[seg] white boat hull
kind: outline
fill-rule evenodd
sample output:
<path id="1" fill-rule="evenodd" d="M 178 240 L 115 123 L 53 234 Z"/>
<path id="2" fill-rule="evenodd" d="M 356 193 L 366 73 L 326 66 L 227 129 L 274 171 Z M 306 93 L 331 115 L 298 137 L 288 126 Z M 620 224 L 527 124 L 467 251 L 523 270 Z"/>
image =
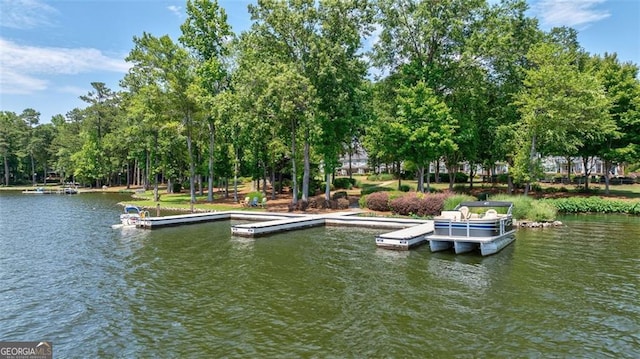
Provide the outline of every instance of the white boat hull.
<path id="1" fill-rule="evenodd" d="M 409 250 L 409 249 L 420 245 L 427 242 L 427 240 L 423 235 L 422 237 L 409 239 L 392 239 L 376 237 L 376 246 L 380 248 L 388 249 L 401 250 Z"/>
<path id="2" fill-rule="evenodd" d="M 431 251 L 434 252 L 440 251 L 447 250 L 453 247 L 453 242 L 449 241 L 431 240 L 429 242 Z"/>

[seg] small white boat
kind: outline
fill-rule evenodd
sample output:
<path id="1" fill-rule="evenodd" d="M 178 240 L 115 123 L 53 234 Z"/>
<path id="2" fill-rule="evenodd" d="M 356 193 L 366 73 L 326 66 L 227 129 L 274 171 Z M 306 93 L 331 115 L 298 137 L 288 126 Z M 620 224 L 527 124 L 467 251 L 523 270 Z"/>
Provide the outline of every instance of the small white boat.
<path id="1" fill-rule="evenodd" d="M 124 209 L 124 213 L 120 215 L 120 221 L 123 226 L 135 226 L 141 222 L 145 218 L 149 216 L 148 211 L 143 211 L 140 207 L 132 205 L 125 205 Z"/>
<path id="2" fill-rule="evenodd" d="M 78 192 L 77 188 L 73 187 L 65 187 L 61 189 L 61 193 L 66 194 L 78 194 Z"/>
<path id="3" fill-rule="evenodd" d="M 431 251 L 445 250 L 453 247 L 456 254 L 469 252 L 479 249 L 483 256 L 496 253 L 515 240 L 512 212 L 513 206 L 512 202 L 492 201 L 461 202 L 453 211 L 443 211 L 440 216 L 434 217 L 434 233 L 428 236 Z"/>

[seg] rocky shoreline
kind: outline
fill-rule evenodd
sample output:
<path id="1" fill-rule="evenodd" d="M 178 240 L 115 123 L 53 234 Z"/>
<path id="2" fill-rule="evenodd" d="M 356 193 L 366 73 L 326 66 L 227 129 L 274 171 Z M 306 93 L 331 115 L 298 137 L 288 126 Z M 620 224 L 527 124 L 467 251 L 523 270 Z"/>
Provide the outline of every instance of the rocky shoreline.
<path id="1" fill-rule="evenodd" d="M 561 227 L 565 225 L 560 221 L 546 222 L 538 222 L 532 221 L 522 220 L 520 221 L 516 221 L 515 220 L 514 225 L 520 228 L 538 228 L 557 227 Z"/>

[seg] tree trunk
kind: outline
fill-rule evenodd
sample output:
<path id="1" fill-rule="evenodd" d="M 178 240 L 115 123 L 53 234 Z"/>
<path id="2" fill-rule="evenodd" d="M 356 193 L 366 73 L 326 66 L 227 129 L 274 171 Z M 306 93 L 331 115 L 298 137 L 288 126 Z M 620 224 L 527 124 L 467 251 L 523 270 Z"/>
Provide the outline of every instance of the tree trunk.
<path id="1" fill-rule="evenodd" d="M 149 190 L 149 181 L 151 173 L 151 159 L 150 152 L 148 149 L 146 152 L 145 168 L 144 185 L 145 190 Z"/>
<path id="2" fill-rule="evenodd" d="M 271 199 L 274 200 L 276 199 L 276 190 L 275 171 L 275 165 L 271 167 L 271 177 L 270 175 L 271 181 L 272 190 L 271 193 Z"/>
<path id="3" fill-rule="evenodd" d="M 583 162 L 583 170 L 585 182 L 584 187 L 585 192 L 588 192 L 589 186 L 589 179 L 590 171 L 588 170 L 588 166 L 587 166 L 589 161 L 588 156 L 582 158 Z"/>
<path id="4" fill-rule="evenodd" d="M 351 145 L 348 153 L 349 167 L 348 165 L 349 171 L 349 177 L 351 180 L 352 176 L 352 152 Z"/>
<path id="5" fill-rule="evenodd" d="M 195 181 L 195 163 L 193 153 L 191 131 L 191 127 L 189 119 L 187 119 L 187 143 L 189 160 L 190 176 L 190 202 L 192 205 L 196 202 Z M 193 210 L 193 206 L 192 207 Z"/>
<path id="6" fill-rule="evenodd" d="M 611 161 L 605 161 L 605 194 L 609 195 L 610 193 L 610 178 L 612 165 Z"/>
<path id="7" fill-rule="evenodd" d="M 457 166 L 453 165 L 449 166 L 447 166 L 447 170 L 449 173 L 449 190 L 453 190 L 455 180 L 455 176 L 457 171 Z"/>
<path id="8" fill-rule="evenodd" d="M 238 180 L 238 171 L 239 171 L 238 167 L 239 159 L 238 160 L 239 154 L 238 148 L 239 147 L 235 146 L 236 147 L 234 153 L 235 151 L 234 171 L 234 200 L 237 204 L 239 202 L 238 195 L 238 184 L 237 186 Z"/>
<path id="9" fill-rule="evenodd" d="M 326 181 L 325 188 L 325 201 L 329 201 L 330 199 L 330 191 L 331 181 L 330 183 L 331 177 L 331 173 L 329 173 L 328 170 L 325 174 Z"/>
<path id="10" fill-rule="evenodd" d="M 417 175 L 418 179 L 417 184 L 417 191 L 420 192 L 424 193 L 424 174 L 425 170 L 424 166 L 419 166 L 418 170 L 417 171 Z"/>
<path id="11" fill-rule="evenodd" d="M 209 172 L 208 189 L 208 193 L 207 200 L 209 203 L 213 202 L 213 192 L 214 170 L 214 156 L 215 134 L 215 124 L 213 120 L 214 119 L 210 119 L 209 124 L 210 135 L 209 148 Z"/>
<path id="12" fill-rule="evenodd" d="M 534 163 L 536 148 L 536 137 L 535 133 L 532 137 L 531 147 L 529 157 L 529 178 L 526 183 L 524 189 L 524 196 L 527 196 L 528 194 L 529 189 L 529 185 L 534 174 Z"/>
<path id="13" fill-rule="evenodd" d="M 431 162 L 429 162 L 427 166 L 426 181 L 426 191 L 429 192 L 430 192 L 430 170 Z"/>
<path id="14" fill-rule="evenodd" d="M 35 169 L 35 161 L 32 153 L 31 156 L 31 170 L 32 182 L 33 186 L 36 186 L 37 184 L 37 179 Z"/>
<path id="15" fill-rule="evenodd" d="M 302 190 L 302 202 L 308 202 L 309 194 L 310 169 L 310 144 L 308 139 L 309 137 L 309 133 L 307 129 L 305 134 L 304 153 L 304 166 Z"/>
<path id="16" fill-rule="evenodd" d="M 158 152 L 158 132 L 154 132 L 154 151 L 155 155 L 153 157 L 153 168 L 154 186 L 153 184 L 154 190 L 153 189 L 154 197 L 154 202 L 159 202 L 160 197 L 159 194 L 159 187 L 158 182 L 159 182 L 157 170 L 158 166 L 157 162 L 158 162 L 157 156 Z"/>
<path id="17" fill-rule="evenodd" d="M 297 205 L 298 199 L 298 194 L 297 196 L 298 188 L 297 179 L 296 156 L 296 141 L 295 137 L 296 130 L 294 121 L 292 121 L 292 139 L 291 137 L 292 143 L 292 186 L 293 194 L 292 203 L 294 206 Z"/>
<path id="18" fill-rule="evenodd" d="M 396 167 L 396 171 L 398 178 L 398 190 L 401 190 L 402 181 L 401 166 L 400 162 L 395 162 L 394 165 Z"/>
<path id="19" fill-rule="evenodd" d="M 9 186 L 10 175 L 9 172 L 8 156 L 5 153 L 4 158 L 4 174 L 5 186 Z"/>
<path id="20" fill-rule="evenodd" d="M 265 163 L 265 165 L 263 167 L 263 193 L 266 198 L 267 195 L 267 187 L 268 169 Z"/>

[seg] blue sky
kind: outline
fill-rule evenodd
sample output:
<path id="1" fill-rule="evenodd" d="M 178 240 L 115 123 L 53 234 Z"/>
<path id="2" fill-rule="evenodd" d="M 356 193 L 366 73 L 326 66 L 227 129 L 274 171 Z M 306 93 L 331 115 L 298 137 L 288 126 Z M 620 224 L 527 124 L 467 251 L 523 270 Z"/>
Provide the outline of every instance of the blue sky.
<path id="1" fill-rule="evenodd" d="M 175 39 L 180 35 L 179 27 L 185 20 L 185 1 L 153 0 L 0 0 L 0 110 L 20 113 L 26 108 L 33 108 L 41 113 L 41 122 L 49 122 L 53 115 L 66 113 L 76 107 L 84 108 L 86 104 L 77 98 L 91 91 L 90 82 L 103 82 L 113 90 L 120 90 L 118 83 L 129 67 L 124 59 L 131 49 L 133 36 L 139 36 L 145 31 L 156 36 L 168 34 Z M 530 15 L 538 18 L 542 29 L 547 30 L 554 26 L 570 26 L 578 31 L 580 44 L 591 54 L 617 53 L 620 60 L 640 64 L 640 0 L 527 0 L 530 6 Z M 249 27 L 248 0 L 219 0 L 219 4 L 227 10 L 233 30 L 239 33 Z"/>

